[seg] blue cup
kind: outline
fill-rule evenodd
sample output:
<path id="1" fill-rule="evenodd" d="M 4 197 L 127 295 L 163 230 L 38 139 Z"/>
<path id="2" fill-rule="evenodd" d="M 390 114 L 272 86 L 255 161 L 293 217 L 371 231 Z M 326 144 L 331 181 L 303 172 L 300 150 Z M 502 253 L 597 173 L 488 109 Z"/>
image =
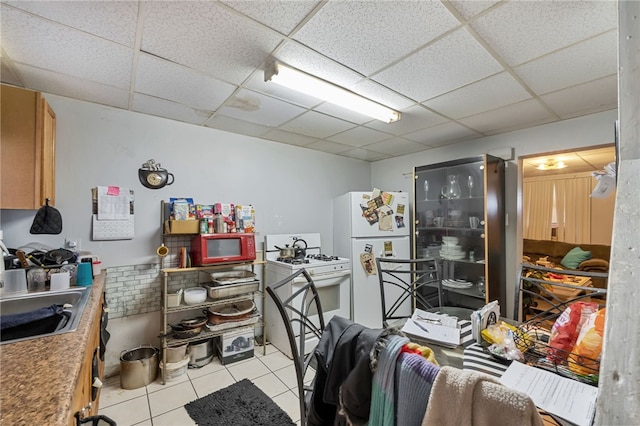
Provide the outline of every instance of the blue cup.
<path id="1" fill-rule="evenodd" d="M 92 264 L 87 262 L 82 262 L 78 264 L 76 283 L 77 286 L 91 286 L 93 281 L 92 274 Z"/>

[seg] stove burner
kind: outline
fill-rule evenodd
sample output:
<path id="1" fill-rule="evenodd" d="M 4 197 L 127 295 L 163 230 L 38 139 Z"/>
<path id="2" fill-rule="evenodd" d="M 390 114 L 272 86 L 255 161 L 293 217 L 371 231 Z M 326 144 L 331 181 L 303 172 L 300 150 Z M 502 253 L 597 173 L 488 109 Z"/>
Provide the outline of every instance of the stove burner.
<path id="1" fill-rule="evenodd" d="M 304 258 L 299 257 L 297 258 L 285 258 L 279 257 L 275 260 L 281 262 L 294 265 L 307 264 L 309 263 L 309 260 Z"/>
<path id="2" fill-rule="evenodd" d="M 323 254 L 310 254 L 306 256 L 308 259 L 312 259 L 316 260 L 329 262 L 330 261 L 339 260 L 339 256 L 330 256 Z"/>

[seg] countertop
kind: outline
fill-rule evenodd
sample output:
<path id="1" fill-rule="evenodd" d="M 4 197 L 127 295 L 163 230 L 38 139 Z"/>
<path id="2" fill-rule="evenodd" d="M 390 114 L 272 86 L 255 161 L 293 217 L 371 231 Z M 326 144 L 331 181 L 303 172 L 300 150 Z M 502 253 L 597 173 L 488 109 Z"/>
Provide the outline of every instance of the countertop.
<path id="1" fill-rule="evenodd" d="M 76 331 L 53 336 L 0 345 L 0 424 L 5 425 L 67 425 L 71 415 L 71 404 L 83 361 L 84 353 L 94 321 L 98 321 L 97 310 L 101 308 L 100 303 L 101 295 L 104 290 L 104 278 L 105 271 L 94 278 L 90 295 Z"/>

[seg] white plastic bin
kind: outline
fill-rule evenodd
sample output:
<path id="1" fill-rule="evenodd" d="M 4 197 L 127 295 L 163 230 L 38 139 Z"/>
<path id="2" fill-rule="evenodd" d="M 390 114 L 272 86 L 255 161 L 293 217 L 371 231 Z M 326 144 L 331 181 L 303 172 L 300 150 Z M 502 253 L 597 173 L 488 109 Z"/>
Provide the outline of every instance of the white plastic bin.
<path id="1" fill-rule="evenodd" d="M 161 373 L 164 369 L 164 377 L 167 382 L 176 380 L 186 373 L 190 357 L 186 355 L 181 361 L 173 363 L 166 363 L 166 367 L 162 361 L 160 364 Z"/>

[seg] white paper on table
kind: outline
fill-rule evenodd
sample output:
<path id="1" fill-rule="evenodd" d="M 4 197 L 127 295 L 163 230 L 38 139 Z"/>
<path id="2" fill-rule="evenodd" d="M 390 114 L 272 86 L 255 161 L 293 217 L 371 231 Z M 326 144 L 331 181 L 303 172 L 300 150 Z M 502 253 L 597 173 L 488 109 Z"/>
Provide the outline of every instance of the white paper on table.
<path id="1" fill-rule="evenodd" d="M 453 317 L 456 324 L 455 326 L 451 326 L 436 324 L 429 321 L 422 320 L 419 318 L 426 318 L 427 312 L 416 309 L 411 318 L 407 320 L 402 328 L 404 333 L 424 339 L 450 347 L 456 347 L 460 345 L 460 334 L 461 330 L 457 327 L 457 318 Z M 437 314 L 431 314 L 437 316 Z M 446 317 L 441 315 L 439 316 Z"/>
<path id="2" fill-rule="evenodd" d="M 554 373 L 514 361 L 505 372 L 499 380 L 504 386 L 526 393 L 538 407 L 580 426 L 587 426 L 591 425 L 595 411 L 598 388 L 575 380 L 560 376 Z"/>
<path id="3" fill-rule="evenodd" d="M 128 220 L 130 211 L 130 193 L 129 188 L 119 187 L 118 195 L 112 195 L 108 194 L 110 188 L 106 186 L 97 186 L 98 194 L 97 193 L 98 202 L 98 209 L 97 220 Z"/>

